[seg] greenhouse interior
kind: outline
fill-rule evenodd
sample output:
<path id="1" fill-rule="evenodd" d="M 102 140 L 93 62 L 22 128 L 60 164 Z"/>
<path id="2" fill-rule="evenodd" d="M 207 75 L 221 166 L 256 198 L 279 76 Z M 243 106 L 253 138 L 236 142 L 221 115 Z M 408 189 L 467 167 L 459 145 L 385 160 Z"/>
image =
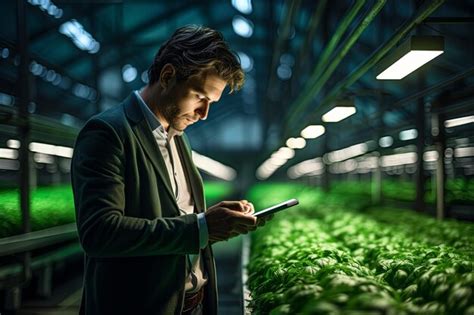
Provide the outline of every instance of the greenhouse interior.
<path id="1" fill-rule="evenodd" d="M 457 314 L 474 315 L 474 1 L 418 0 L 220 0 L 201 1 L 191 0 L 8 0 L 0 2 L 0 217 L 0 314 L 367 314 Z M 256 212 L 272 207 L 274 212 L 256 216 Z M 128 116 L 136 108 L 138 123 Z M 280 206 L 292 198 L 294 206 Z M 184 117 L 187 127 L 177 128 Z"/>

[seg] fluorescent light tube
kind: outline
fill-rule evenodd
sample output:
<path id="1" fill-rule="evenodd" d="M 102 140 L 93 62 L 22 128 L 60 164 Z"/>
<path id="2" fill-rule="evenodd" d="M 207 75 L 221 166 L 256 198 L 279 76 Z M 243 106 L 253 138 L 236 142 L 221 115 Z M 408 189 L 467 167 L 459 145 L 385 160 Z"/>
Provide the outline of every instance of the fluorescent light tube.
<path id="1" fill-rule="evenodd" d="M 310 125 L 301 131 L 301 135 L 303 138 L 310 139 L 314 139 L 320 136 L 325 133 L 325 129 L 324 126 L 320 125 Z"/>
<path id="2" fill-rule="evenodd" d="M 403 141 L 406 141 L 416 139 L 418 135 L 418 133 L 416 129 L 408 129 L 410 130 L 405 130 L 400 132 L 399 135 L 399 139 Z"/>
<path id="3" fill-rule="evenodd" d="M 448 128 L 454 127 L 466 124 L 473 123 L 474 121 L 474 115 L 470 115 L 472 116 L 467 116 L 453 119 L 447 120 L 445 122 L 445 127 Z"/>
<path id="4" fill-rule="evenodd" d="M 305 147 L 306 145 L 306 141 L 305 139 L 301 137 L 295 138 L 292 137 L 287 140 L 286 143 L 287 146 L 292 149 L 301 149 Z"/>
<path id="5" fill-rule="evenodd" d="M 200 154 L 192 150 L 192 157 L 193 161 L 197 167 L 206 173 L 215 177 L 220 178 L 227 181 L 231 181 L 235 179 L 237 175 L 236 171 L 232 168 L 221 163 L 206 156 Z"/>
<path id="6" fill-rule="evenodd" d="M 377 68 L 377 73 L 379 73 L 376 78 L 379 80 L 399 80 L 405 77 L 431 60 L 442 54 L 444 51 L 444 38 L 440 36 L 412 36 L 384 59 Z"/>
<path id="7" fill-rule="evenodd" d="M 443 53 L 443 51 L 410 51 L 396 62 L 384 71 L 377 76 L 376 79 L 381 80 L 399 80 L 403 78 L 420 67 L 436 57 Z"/>
<path id="8" fill-rule="evenodd" d="M 1 148 L 0 149 L 0 158 L 7 159 L 17 159 L 18 157 L 18 151 L 13 149 Z"/>
<path id="9" fill-rule="evenodd" d="M 322 116 L 322 120 L 325 122 L 338 122 L 356 113 L 356 108 L 352 106 L 353 107 L 343 106 L 336 106 L 328 112 Z"/>

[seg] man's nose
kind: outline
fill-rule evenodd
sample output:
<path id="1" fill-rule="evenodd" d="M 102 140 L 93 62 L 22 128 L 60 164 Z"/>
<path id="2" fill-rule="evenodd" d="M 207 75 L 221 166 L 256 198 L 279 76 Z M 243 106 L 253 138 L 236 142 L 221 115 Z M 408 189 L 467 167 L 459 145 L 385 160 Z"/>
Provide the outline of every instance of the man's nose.
<path id="1" fill-rule="evenodd" d="M 198 113 L 201 120 L 206 120 L 208 115 L 210 105 L 208 100 L 204 101 L 201 107 L 199 108 Z"/>

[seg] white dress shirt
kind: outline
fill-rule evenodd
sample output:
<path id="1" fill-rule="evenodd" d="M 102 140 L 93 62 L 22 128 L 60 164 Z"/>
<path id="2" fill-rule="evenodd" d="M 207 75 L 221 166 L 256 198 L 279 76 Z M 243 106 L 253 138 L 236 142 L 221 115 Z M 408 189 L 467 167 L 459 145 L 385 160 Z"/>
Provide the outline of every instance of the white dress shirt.
<path id="1" fill-rule="evenodd" d="M 136 96 L 157 143 L 164 160 L 172 187 L 181 215 L 194 214 L 194 202 L 189 181 L 181 162 L 177 149 L 174 136 L 184 133 L 170 127 L 168 131 L 165 130 L 154 113 L 149 108 L 140 95 L 138 91 L 134 91 Z M 185 291 L 188 293 L 197 292 L 203 285 L 207 283 L 207 276 L 202 267 L 203 265 L 201 252 L 197 255 L 188 255 L 188 272 L 190 268 L 191 270 L 185 282 Z M 208 240 L 208 231 L 204 213 L 197 214 L 198 220 L 199 238 L 200 248 L 204 248 L 207 244 Z"/>

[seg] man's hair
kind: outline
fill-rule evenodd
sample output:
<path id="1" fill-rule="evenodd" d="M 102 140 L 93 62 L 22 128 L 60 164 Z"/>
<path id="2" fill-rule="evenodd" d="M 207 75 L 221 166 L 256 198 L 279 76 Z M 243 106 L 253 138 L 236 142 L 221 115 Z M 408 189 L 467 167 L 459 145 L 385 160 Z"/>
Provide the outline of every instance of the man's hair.
<path id="1" fill-rule="evenodd" d="M 169 63 L 176 68 L 178 80 L 186 80 L 192 76 L 199 75 L 205 71 L 213 70 L 224 80 L 229 84 L 230 89 L 230 93 L 241 88 L 244 82 L 244 74 L 237 56 L 231 51 L 222 34 L 219 32 L 210 28 L 196 25 L 190 25 L 179 28 L 175 31 L 171 38 L 164 43 L 160 48 L 154 59 L 153 63 L 148 70 L 149 84 L 153 84 L 159 80 L 160 74 L 163 66 Z"/>

